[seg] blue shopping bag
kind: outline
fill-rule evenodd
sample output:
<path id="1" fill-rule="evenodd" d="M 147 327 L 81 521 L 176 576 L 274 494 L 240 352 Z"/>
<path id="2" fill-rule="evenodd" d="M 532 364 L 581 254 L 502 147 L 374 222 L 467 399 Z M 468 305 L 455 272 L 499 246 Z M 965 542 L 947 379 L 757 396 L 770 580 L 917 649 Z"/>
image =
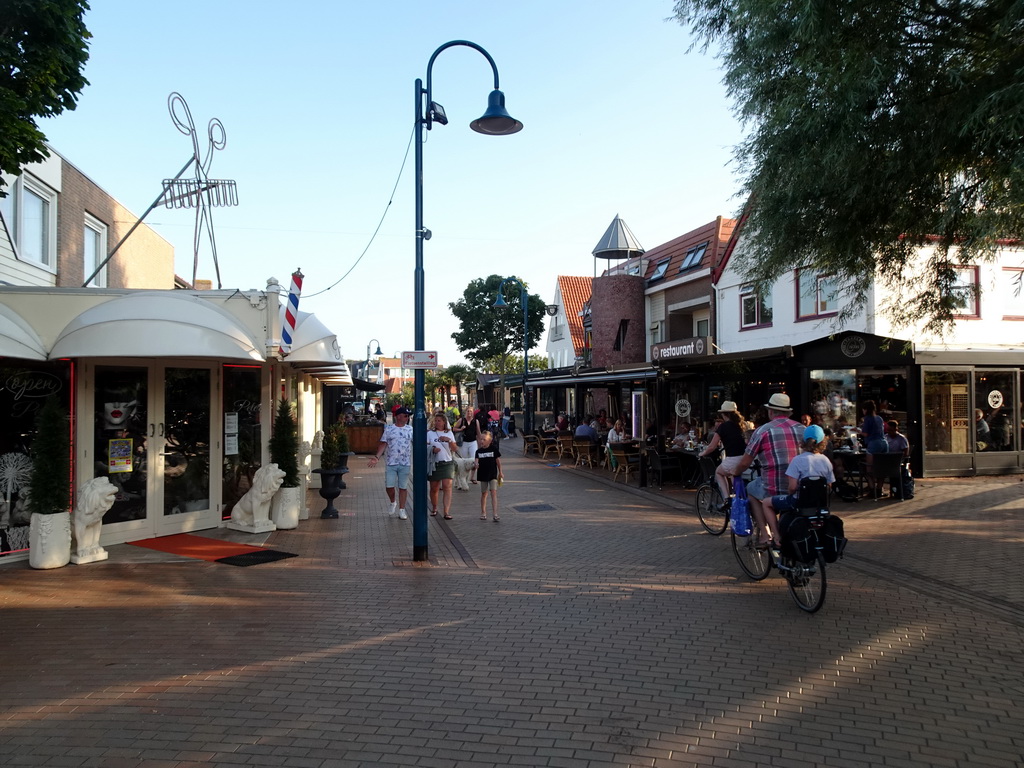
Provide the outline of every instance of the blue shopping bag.
<path id="1" fill-rule="evenodd" d="M 752 523 L 749 510 L 749 503 L 746 492 L 745 484 L 742 479 L 737 477 L 733 479 L 735 491 L 730 511 L 730 523 L 733 534 L 737 536 L 749 536 L 752 532 Z"/>

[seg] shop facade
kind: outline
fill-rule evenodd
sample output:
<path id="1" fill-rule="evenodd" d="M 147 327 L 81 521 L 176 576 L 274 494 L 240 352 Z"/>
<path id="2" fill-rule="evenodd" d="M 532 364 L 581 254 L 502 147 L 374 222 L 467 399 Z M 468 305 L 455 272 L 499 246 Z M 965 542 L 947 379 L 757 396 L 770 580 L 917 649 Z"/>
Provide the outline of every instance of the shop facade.
<path id="1" fill-rule="evenodd" d="M 322 385 L 317 377 L 295 366 L 316 357 L 342 357 L 332 334 L 307 313 L 302 313 L 290 357 L 278 352 L 280 303 L 277 292 L 210 292 L 0 288 L 0 306 L 7 324 L 0 324 L 0 403 L 6 417 L 0 425 L 0 464 L 23 465 L 31 461 L 36 415 L 45 399 L 54 394 L 70 416 L 73 492 L 94 477 L 107 477 L 118 491 L 113 505 L 102 520 L 101 545 L 219 527 L 251 484 L 255 470 L 269 461 L 268 444 L 276 401 L 284 395 L 294 406 L 302 441 L 310 441 L 321 424 Z M 9 557 L 26 555 L 27 537 L 24 482 L 7 482 L 0 538 L 0 549 Z"/>

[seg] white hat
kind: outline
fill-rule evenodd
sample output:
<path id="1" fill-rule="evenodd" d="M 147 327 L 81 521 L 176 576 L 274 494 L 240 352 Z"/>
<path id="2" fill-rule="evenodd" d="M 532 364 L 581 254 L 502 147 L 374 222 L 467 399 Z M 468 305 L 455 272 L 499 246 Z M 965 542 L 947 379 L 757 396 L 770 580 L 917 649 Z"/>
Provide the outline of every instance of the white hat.
<path id="1" fill-rule="evenodd" d="M 733 401 L 727 401 L 729 400 L 723 402 L 722 407 L 717 411 L 722 413 L 733 412 L 737 412 L 737 404 Z"/>
<path id="2" fill-rule="evenodd" d="M 765 407 L 772 410 L 783 411 L 792 411 L 789 396 L 783 393 L 775 393 L 770 397 L 769 402 L 765 404 Z"/>

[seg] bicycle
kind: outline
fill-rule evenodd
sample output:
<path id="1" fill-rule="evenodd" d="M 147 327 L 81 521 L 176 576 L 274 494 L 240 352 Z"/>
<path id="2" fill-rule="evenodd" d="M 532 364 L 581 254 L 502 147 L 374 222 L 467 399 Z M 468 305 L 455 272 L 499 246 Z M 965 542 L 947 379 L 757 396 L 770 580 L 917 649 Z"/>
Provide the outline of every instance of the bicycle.
<path id="1" fill-rule="evenodd" d="M 728 500 L 724 499 L 715 477 L 716 461 L 710 457 L 700 457 L 699 464 L 702 479 L 696 490 L 695 501 L 695 510 L 702 525 L 707 532 L 714 536 L 722 535 L 729 525 L 729 511 Z"/>
<path id="2" fill-rule="evenodd" d="M 731 533 L 732 546 L 734 554 L 741 568 L 748 577 L 756 581 L 761 581 L 767 577 L 771 569 L 772 559 L 767 547 L 759 544 L 761 537 L 761 527 L 757 520 L 751 515 L 751 531 L 749 535 L 737 535 L 733 529 Z M 751 474 L 749 470 L 742 476 L 734 478 L 734 485 L 738 497 L 746 499 L 746 481 Z"/>
<path id="3" fill-rule="evenodd" d="M 749 536 L 732 535 L 733 548 L 738 562 L 747 576 L 756 581 L 766 578 L 773 565 L 787 582 L 788 589 L 796 605 L 810 614 L 818 611 L 824 603 L 827 588 L 825 551 L 826 545 L 820 534 L 830 514 L 827 501 L 828 489 L 822 478 L 804 478 L 801 482 L 800 496 L 801 506 L 790 514 L 807 521 L 807 535 L 796 540 L 788 535 L 782 550 L 759 546 L 761 526 L 752 516 L 752 530 Z M 834 546 L 840 554 L 845 544 L 844 539 Z"/>

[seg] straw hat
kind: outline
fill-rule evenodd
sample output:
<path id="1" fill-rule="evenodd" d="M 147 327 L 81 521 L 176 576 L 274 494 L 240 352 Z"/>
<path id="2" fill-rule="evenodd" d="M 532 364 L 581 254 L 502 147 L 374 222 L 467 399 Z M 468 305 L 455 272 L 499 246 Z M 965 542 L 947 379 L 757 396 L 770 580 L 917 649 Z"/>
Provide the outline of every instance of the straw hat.
<path id="1" fill-rule="evenodd" d="M 738 411 L 737 404 L 733 401 L 724 401 L 721 408 L 717 411 L 723 413 L 736 412 Z"/>
<path id="2" fill-rule="evenodd" d="M 789 396 L 783 393 L 775 393 L 770 397 L 769 402 L 765 404 L 765 407 L 772 410 L 781 411 L 792 411 L 792 409 Z"/>

